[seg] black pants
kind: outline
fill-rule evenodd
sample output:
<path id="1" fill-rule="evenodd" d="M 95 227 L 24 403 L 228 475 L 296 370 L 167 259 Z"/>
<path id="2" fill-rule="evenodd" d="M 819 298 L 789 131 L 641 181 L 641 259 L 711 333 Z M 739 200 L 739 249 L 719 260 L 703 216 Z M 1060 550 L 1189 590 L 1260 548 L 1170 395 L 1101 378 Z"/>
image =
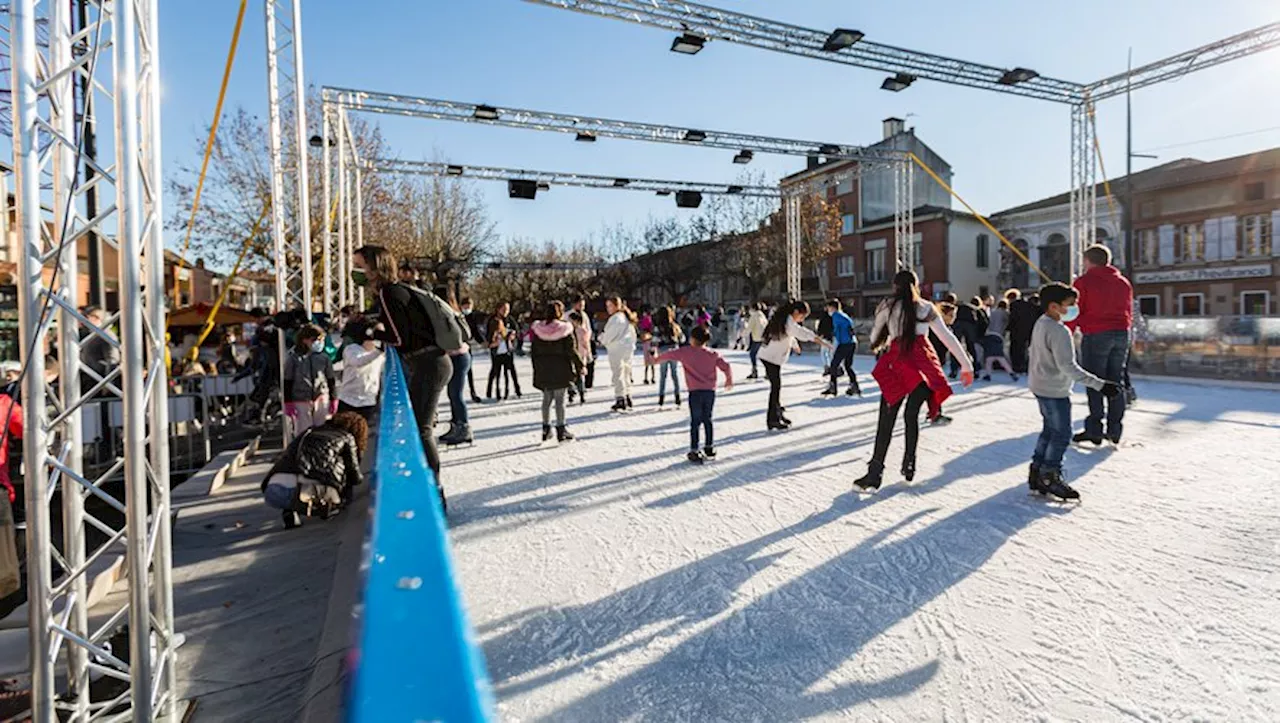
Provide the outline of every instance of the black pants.
<path id="1" fill-rule="evenodd" d="M 440 463 L 435 432 L 439 402 L 452 374 L 452 362 L 443 352 L 433 351 L 406 356 L 405 360 L 409 397 L 428 464 L 439 482 Z"/>
<path id="2" fill-rule="evenodd" d="M 368 424 L 373 425 L 377 406 L 373 405 L 361 407 L 351 405 L 344 401 L 339 400 L 338 409 L 338 413 L 349 412 L 353 412 L 365 419 Z"/>
<path id="3" fill-rule="evenodd" d="M 780 376 L 781 366 L 764 360 L 760 360 L 764 367 L 766 376 L 770 385 L 770 391 L 768 405 L 767 419 L 769 423 L 775 424 L 782 420 L 780 396 L 781 383 Z"/>
<path id="4" fill-rule="evenodd" d="M 977 339 L 977 328 L 973 323 L 967 322 L 957 322 L 952 328 L 954 334 L 972 361 L 976 362 L 977 358 L 975 346 Z M 961 367 L 960 360 L 953 356 L 951 362 L 951 370 L 952 374 L 957 373 Z"/>
<path id="5" fill-rule="evenodd" d="M 705 431 L 705 445 L 708 449 L 714 446 L 712 417 L 716 395 L 715 390 L 689 390 L 688 399 L 690 415 L 691 450 L 696 451 L 699 447 L 699 431 Z"/>
<path id="6" fill-rule="evenodd" d="M 493 398 L 496 392 L 501 398 L 508 398 L 513 386 L 517 396 L 522 395 L 514 362 L 514 357 L 511 353 L 501 354 L 494 353 L 492 357 L 492 364 L 489 377 L 486 397 Z M 503 382 L 505 382 L 505 394 L 503 390 Z"/>
<path id="7" fill-rule="evenodd" d="M 474 360 L 468 368 L 467 375 L 469 388 L 472 399 L 478 399 L 474 382 L 474 375 L 473 371 L 474 365 Z"/>
<path id="8" fill-rule="evenodd" d="M 589 361 L 587 362 L 586 367 L 585 388 L 594 388 L 594 379 L 596 362 L 594 357 Z"/>
<path id="9" fill-rule="evenodd" d="M 857 341 L 841 344 L 836 347 L 831 360 L 831 389 L 836 389 L 837 381 L 841 374 L 841 368 L 849 376 L 852 390 L 859 391 L 859 385 L 853 369 L 853 363 L 857 348 Z"/>
<path id="10" fill-rule="evenodd" d="M 1016 373 L 1027 373 L 1029 364 L 1028 355 L 1030 336 L 1018 335 L 1010 335 L 1010 341 L 1009 352 L 1011 363 Z"/>
<path id="11" fill-rule="evenodd" d="M 915 459 L 918 444 L 920 413 L 921 407 L 932 397 L 932 392 L 926 384 L 922 383 L 905 399 L 906 448 L 903 459 Z M 880 404 L 876 436 L 872 462 L 883 465 L 886 458 L 895 423 L 904 400 L 889 406 L 882 397 Z"/>

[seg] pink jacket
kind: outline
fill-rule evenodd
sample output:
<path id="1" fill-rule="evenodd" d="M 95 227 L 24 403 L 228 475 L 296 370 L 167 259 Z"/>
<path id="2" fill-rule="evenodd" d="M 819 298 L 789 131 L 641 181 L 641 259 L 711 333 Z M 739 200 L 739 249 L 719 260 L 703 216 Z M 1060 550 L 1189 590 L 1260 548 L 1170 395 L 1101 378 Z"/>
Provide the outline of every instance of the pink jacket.
<path id="1" fill-rule="evenodd" d="M 691 391 L 700 390 L 715 390 L 717 368 L 724 373 L 726 385 L 732 385 L 732 373 L 730 365 L 720 354 L 706 347 L 687 346 L 678 348 L 658 356 L 657 362 L 676 361 L 681 363 L 684 370 L 687 389 Z"/>

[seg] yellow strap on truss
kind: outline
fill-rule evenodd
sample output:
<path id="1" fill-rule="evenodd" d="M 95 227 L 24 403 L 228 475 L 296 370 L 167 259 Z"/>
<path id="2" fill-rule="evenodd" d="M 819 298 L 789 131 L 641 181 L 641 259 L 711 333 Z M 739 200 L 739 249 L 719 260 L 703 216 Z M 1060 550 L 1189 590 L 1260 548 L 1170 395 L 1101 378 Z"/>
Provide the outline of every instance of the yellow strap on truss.
<path id="1" fill-rule="evenodd" d="M 1117 212 L 1116 204 L 1107 175 L 1098 137 L 1097 131 L 1095 109 L 1090 105 L 1088 115 L 1092 130 L 1094 149 L 1101 173 L 1105 192 L 1112 218 L 1119 223 L 1120 218 Z"/>
<path id="2" fill-rule="evenodd" d="M 979 213 L 950 187 L 945 181 L 914 154 L 909 152 L 910 157 L 914 163 L 924 170 L 930 177 L 959 202 L 1006 246 L 1042 278 L 1050 282 L 1055 281 L 1046 274 L 1012 243 L 983 216 Z"/>
<path id="3" fill-rule="evenodd" d="M 189 361 L 197 360 L 201 346 L 216 326 L 216 315 L 223 304 L 229 292 L 232 282 L 237 276 L 239 269 L 253 242 L 260 232 L 262 225 L 269 213 L 270 208 L 269 204 L 264 204 L 263 210 L 255 222 L 241 249 L 233 268 L 226 279 L 222 289 L 207 318 L 195 344 L 188 353 L 187 357 Z"/>
<path id="4" fill-rule="evenodd" d="M 200 173 L 196 187 L 180 260 L 180 266 L 185 266 L 187 254 L 189 250 L 196 215 L 199 208 L 202 191 L 209 165 L 227 91 L 245 15 L 248 0 L 241 0 L 237 18 L 226 62 L 213 118 L 208 136 Z M 191 287 L 194 291 L 194 272 L 191 278 Z M 194 292 L 192 298 L 194 302 Z"/>

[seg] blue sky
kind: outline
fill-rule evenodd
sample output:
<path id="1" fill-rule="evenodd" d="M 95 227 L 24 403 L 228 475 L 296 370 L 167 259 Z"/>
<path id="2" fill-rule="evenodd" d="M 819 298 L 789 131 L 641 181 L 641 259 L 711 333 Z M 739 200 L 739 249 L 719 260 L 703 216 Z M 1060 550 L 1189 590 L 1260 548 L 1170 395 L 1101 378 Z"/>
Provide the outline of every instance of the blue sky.
<path id="1" fill-rule="evenodd" d="M 512 0 L 365 0 L 359 3 L 308 0 L 303 4 L 307 82 L 517 107 L 863 145 L 879 140 L 881 118 L 905 116 L 921 138 L 953 165 L 956 189 L 983 214 L 1067 190 L 1070 114 L 1062 105 L 922 81 L 896 95 L 878 89 L 884 74 L 715 42 L 694 58 L 669 52 L 671 33 Z M 1279 19 L 1280 6 L 1272 0 L 1082 0 L 1067 3 L 988 0 L 960 4 L 951 0 L 708 0 L 711 4 L 816 28 L 854 27 L 879 42 L 1008 67 L 1025 66 L 1051 76 L 1085 83 L 1123 70 L 1130 45 L 1137 65 Z M 672 179 L 730 181 L 740 172 L 728 152 L 622 141 L 576 144 L 563 135 L 383 116 L 380 122 L 393 148 L 404 158 L 447 158 L 454 162 Z M 1186 156 L 1218 158 L 1280 145 L 1280 49 L 1134 94 L 1135 151 L 1272 128 L 1267 132 L 1155 151 L 1163 161 Z M 238 2 L 162 4 L 164 154 L 168 165 L 199 162 L 199 133 L 211 117 Z M 569 241 L 616 221 L 630 223 L 675 213 L 672 200 L 639 193 L 556 189 L 533 202 L 508 200 L 502 183 L 479 186 L 503 235 Z M 250 4 L 227 104 L 265 115 L 265 69 L 261 0 Z M 1109 176 L 1124 172 L 1124 102 L 1118 99 L 1099 104 L 1099 135 Z M 800 158 L 758 157 L 750 168 L 774 179 L 800 168 Z"/>

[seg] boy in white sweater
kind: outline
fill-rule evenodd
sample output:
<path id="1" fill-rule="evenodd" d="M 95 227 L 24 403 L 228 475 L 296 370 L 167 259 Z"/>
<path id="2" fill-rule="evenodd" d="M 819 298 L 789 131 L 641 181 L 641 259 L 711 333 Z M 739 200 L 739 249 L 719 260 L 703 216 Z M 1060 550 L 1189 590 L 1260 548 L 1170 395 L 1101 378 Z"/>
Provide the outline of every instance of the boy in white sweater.
<path id="1" fill-rule="evenodd" d="M 1028 387 L 1037 399 L 1043 421 L 1043 428 L 1036 445 L 1031 462 L 1028 484 L 1032 492 L 1051 495 L 1063 499 L 1079 499 L 1079 493 L 1063 481 L 1062 460 L 1072 437 L 1070 392 L 1073 385 L 1077 381 L 1110 397 L 1116 396 L 1120 391 L 1117 385 L 1103 380 L 1081 368 L 1076 361 L 1071 333 L 1063 322 L 1073 320 L 1078 313 L 1076 289 L 1060 283 L 1050 283 L 1040 290 L 1040 299 L 1045 314 L 1036 322 L 1031 336 Z"/>

